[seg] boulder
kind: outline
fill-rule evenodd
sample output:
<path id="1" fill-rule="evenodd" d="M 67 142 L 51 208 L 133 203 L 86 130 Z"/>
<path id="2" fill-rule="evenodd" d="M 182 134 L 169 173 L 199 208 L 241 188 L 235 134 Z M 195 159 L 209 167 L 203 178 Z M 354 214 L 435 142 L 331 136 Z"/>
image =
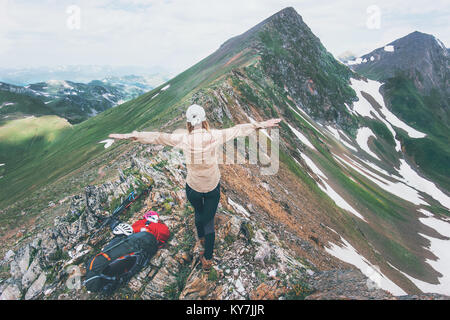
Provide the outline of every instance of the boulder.
<path id="1" fill-rule="evenodd" d="M 25 296 L 25 300 L 30 300 L 36 297 L 41 293 L 46 281 L 46 275 L 45 273 L 41 273 L 37 280 L 31 285 L 27 292 Z"/>
<path id="2" fill-rule="evenodd" d="M 19 300 L 21 297 L 21 292 L 18 285 L 16 284 L 10 284 L 4 289 L 0 297 L 0 300 Z"/>
<path id="3" fill-rule="evenodd" d="M 39 264 L 38 258 L 35 258 L 26 272 L 23 276 L 21 281 L 23 288 L 23 289 L 27 289 L 33 282 L 41 273 L 42 272 L 41 268 Z"/>

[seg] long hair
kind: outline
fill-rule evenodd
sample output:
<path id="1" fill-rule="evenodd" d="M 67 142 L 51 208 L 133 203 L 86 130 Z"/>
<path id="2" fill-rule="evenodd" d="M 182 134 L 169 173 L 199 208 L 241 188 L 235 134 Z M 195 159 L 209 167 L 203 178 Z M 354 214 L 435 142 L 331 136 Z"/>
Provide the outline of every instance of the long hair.
<path id="1" fill-rule="evenodd" d="M 207 120 L 203 121 L 202 122 L 202 128 L 208 130 L 206 131 L 210 132 L 210 128 L 209 124 Z M 189 133 L 190 133 L 194 130 L 194 126 L 189 122 L 187 122 L 187 128 Z"/>

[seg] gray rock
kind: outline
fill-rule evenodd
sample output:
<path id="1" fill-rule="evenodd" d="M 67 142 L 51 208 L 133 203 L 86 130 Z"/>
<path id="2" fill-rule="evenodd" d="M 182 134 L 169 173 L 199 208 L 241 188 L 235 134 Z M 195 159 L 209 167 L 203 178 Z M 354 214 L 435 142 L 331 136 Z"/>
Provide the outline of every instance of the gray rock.
<path id="1" fill-rule="evenodd" d="M 14 284 L 9 284 L 3 291 L 0 297 L 0 300 L 19 300 L 21 297 L 21 293 L 18 285 Z"/>
<path id="2" fill-rule="evenodd" d="M 12 250 L 9 250 L 5 255 L 3 259 L 4 262 L 6 263 L 10 263 L 12 260 L 15 254 Z"/>
<path id="3" fill-rule="evenodd" d="M 171 289 L 175 286 L 177 286 L 176 279 L 175 275 L 170 274 L 166 268 L 162 268 L 150 282 L 146 287 L 142 295 L 142 298 L 150 300 L 155 299 L 167 299 L 167 291 Z"/>
<path id="4" fill-rule="evenodd" d="M 16 260 L 12 260 L 10 263 L 10 273 L 12 278 L 15 279 L 19 279 L 23 276 L 22 275 L 18 262 Z"/>
<path id="5" fill-rule="evenodd" d="M 23 276 L 22 279 L 21 284 L 22 282 L 23 289 L 27 289 L 39 275 L 42 271 L 42 270 L 39 264 L 39 259 L 35 258 L 26 272 Z"/>
<path id="6" fill-rule="evenodd" d="M 46 261 L 49 261 L 53 255 L 57 252 L 58 248 L 58 245 L 56 240 L 57 236 L 56 232 L 53 231 L 55 230 L 50 230 L 50 231 L 46 233 L 42 236 L 41 247 L 41 252 L 43 256 Z"/>
<path id="7" fill-rule="evenodd" d="M 41 293 L 46 281 L 46 275 L 45 273 L 41 273 L 37 280 L 34 282 L 28 290 L 25 296 L 25 300 L 30 300 L 36 297 Z"/>
<path id="8" fill-rule="evenodd" d="M 23 248 L 22 248 L 16 256 L 16 261 L 19 267 L 21 274 L 25 274 L 29 266 L 30 262 L 30 245 L 27 245 Z"/>

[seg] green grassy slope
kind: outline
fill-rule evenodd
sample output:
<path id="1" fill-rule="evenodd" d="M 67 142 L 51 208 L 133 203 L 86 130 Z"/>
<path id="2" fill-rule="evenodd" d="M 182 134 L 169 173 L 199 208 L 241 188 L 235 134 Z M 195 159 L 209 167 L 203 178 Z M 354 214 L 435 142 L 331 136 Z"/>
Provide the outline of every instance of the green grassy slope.
<path id="1" fill-rule="evenodd" d="M 440 98 L 437 92 L 433 92 L 427 96 L 420 94 L 411 80 L 404 76 L 399 75 L 387 80 L 384 86 L 385 98 L 389 101 L 392 112 L 411 125 L 417 128 L 421 131 L 427 133 L 427 137 L 423 139 L 411 139 L 405 134 L 401 134 L 402 144 L 404 144 L 406 153 L 419 165 L 425 174 L 438 183 L 447 190 L 450 190 L 450 147 L 448 143 L 450 140 L 450 129 L 448 125 L 448 121 L 441 112 L 440 103 Z"/>
<path id="2" fill-rule="evenodd" d="M 107 151 L 98 142 L 107 138 L 109 133 L 120 133 L 143 129 L 156 130 L 169 121 L 183 114 L 189 103 L 188 99 L 194 91 L 227 72 L 237 65 L 244 63 L 254 57 L 254 53 L 249 51 L 244 52 L 232 61 L 229 60 L 242 48 L 242 42 L 237 44 L 231 43 L 226 44 L 214 53 L 160 87 L 131 101 L 106 111 L 82 123 L 54 131 L 55 137 L 52 141 L 46 141 L 40 132 L 14 145 L 6 140 L 0 140 L 0 163 L 7 163 L 7 169 L 3 177 L 0 181 L 0 186 L 5 192 L 0 193 L 0 207 L 5 207 L 29 192 L 33 191 L 78 168 L 91 159 L 104 152 L 108 152 L 114 149 L 114 145 Z M 12 157 L 3 156 L 12 150 L 15 155 L 20 155 L 20 161 L 13 161 Z M 164 91 L 159 90 L 169 83 L 170 87 Z M 35 141 L 40 141 L 36 146 Z"/>
<path id="3" fill-rule="evenodd" d="M 4 124 L 7 121 L 18 118 L 22 117 L 25 115 L 33 115 L 38 116 L 55 114 L 52 110 L 47 107 L 43 102 L 36 98 L 25 95 L 18 93 L 11 92 L 5 91 L 0 90 L 0 106 L 4 104 L 4 106 L 0 108 L 0 125 Z M 12 105 L 5 105 L 12 102 Z"/>

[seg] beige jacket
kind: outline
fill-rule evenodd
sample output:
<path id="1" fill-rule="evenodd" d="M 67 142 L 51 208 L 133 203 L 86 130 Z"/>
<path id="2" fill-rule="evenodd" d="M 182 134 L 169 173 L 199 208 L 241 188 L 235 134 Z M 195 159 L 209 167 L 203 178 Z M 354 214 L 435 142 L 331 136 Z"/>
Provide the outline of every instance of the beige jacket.
<path id="1" fill-rule="evenodd" d="M 240 124 L 230 128 L 221 130 L 211 129 L 210 133 L 204 129 L 195 129 L 189 134 L 187 130 L 180 132 L 169 133 L 153 132 L 133 132 L 133 136 L 136 136 L 138 142 L 149 144 L 160 144 L 175 147 L 183 150 L 186 160 L 187 174 L 186 181 L 191 188 L 199 192 L 205 193 L 211 191 L 218 185 L 220 178 L 220 173 L 218 163 L 219 147 L 228 141 L 240 136 L 247 136 L 253 133 L 257 129 L 265 127 L 259 122 L 252 122 L 254 123 Z"/>

